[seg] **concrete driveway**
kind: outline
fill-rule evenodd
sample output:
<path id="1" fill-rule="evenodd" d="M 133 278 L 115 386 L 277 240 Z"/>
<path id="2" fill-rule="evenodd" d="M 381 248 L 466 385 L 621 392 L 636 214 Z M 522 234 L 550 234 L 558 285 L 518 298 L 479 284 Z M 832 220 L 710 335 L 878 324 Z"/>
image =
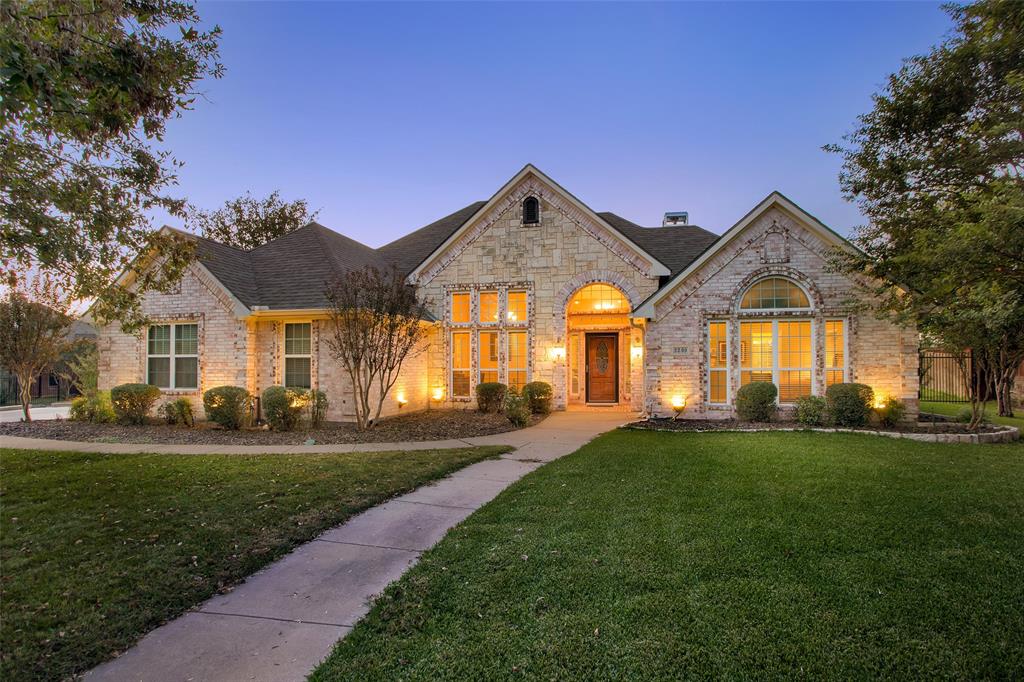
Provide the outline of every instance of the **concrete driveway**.
<path id="1" fill-rule="evenodd" d="M 30 415 L 33 420 L 67 419 L 70 406 L 66 404 L 50 406 L 30 407 Z M 0 409 L 0 422 L 16 422 L 22 420 L 22 411 L 20 407 L 5 407 Z"/>

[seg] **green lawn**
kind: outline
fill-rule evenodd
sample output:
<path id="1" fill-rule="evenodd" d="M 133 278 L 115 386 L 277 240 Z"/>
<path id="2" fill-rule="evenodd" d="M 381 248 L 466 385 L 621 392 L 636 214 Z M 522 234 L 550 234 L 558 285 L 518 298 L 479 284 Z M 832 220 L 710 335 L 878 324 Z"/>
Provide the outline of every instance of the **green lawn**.
<path id="1" fill-rule="evenodd" d="M 986 402 L 985 416 L 987 420 L 993 423 L 1020 427 L 1024 432 L 1024 409 L 1015 410 L 1015 417 L 998 417 L 998 408 L 995 401 Z M 970 409 L 970 403 L 931 402 L 923 400 L 920 404 L 920 411 L 950 416 L 957 416 L 961 410 Z"/>
<path id="2" fill-rule="evenodd" d="M 359 511 L 476 461 L 493 456 L 507 448 L 470 448 L 457 450 L 325 455 L 107 455 L 0 449 L 0 679 L 63 679 L 87 669 L 131 644 L 148 630 L 177 615 Z"/>
<path id="3" fill-rule="evenodd" d="M 1024 665 L 1024 445 L 938 445 L 851 434 L 785 433 L 733 434 L 673 434 L 620 431 L 603 436 L 581 450 L 527 476 L 457 527 L 386 593 L 313 676 L 313 680 L 565 679 L 1022 678 Z"/>

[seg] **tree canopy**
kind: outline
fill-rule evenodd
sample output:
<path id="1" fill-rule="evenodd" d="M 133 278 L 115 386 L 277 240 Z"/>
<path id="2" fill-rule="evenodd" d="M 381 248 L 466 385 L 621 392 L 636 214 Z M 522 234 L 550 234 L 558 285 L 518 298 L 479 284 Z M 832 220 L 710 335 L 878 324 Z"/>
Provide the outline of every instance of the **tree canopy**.
<path id="1" fill-rule="evenodd" d="M 191 2 L 183 0 L 21 0 L 0 5 L 0 277 L 14 285 L 28 271 L 52 276 L 72 298 L 98 298 L 92 314 L 101 321 L 116 318 L 129 327 L 140 322 L 139 296 L 148 289 L 166 289 L 177 280 L 191 258 L 187 243 L 152 230 L 149 212 L 157 208 L 183 218 L 186 202 L 170 195 L 179 161 L 161 147 L 166 123 L 194 105 L 196 84 L 205 77 L 220 77 L 224 67 L 217 61 L 220 29 L 198 30 L 199 18 Z M 140 272 L 133 292 L 109 286 L 145 252 L 160 259 L 161 267 Z"/>
<path id="2" fill-rule="evenodd" d="M 253 249 L 303 226 L 315 218 L 317 212 L 310 214 L 306 200 L 302 199 L 289 202 L 281 200 L 279 191 L 275 191 L 263 199 L 254 198 L 249 192 L 241 197 L 227 201 L 221 208 L 208 212 L 193 208 L 190 212 L 190 225 L 207 238 L 246 250 Z"/>
<path id="3" fill-rule="evenodd" d="M 840 184 L 846 197 L 856 202 L 869 222 L 854 235 L 861 252 L 842 255 L 841 266 L 847 271 L 870 276 L 878 285 L 872 288 L 881 313 L 916 323 L 924 334 L 957 351 L 968 338 L 978 360 L 1019 364 L 1024 357 L 1024 335 L 1019 334 L 1024 306 L 1024 19 L 1024 3 L 1001 0 L 983 0 L 967 6 L 946 5 L 956 27 L 952 35 L 928 53 L 907 59 L 900 70 L 889 77 L 884 91 L 874 96 L 874 110 L 859 117 L 856 129 L 846 137 L 846 144 L 825 147 L 843 156 Z M 999 398 L 1008 398 L 1009 386 L 1003 384 Z"/>

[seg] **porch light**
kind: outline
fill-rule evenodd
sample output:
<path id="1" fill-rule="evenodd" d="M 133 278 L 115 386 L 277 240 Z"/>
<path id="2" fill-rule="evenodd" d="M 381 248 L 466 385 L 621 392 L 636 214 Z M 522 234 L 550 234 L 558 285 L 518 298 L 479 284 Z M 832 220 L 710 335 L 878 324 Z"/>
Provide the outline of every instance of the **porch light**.
<path id="1" fill-rule="evenodd" d="M 441 387 L 435 387 L 432 392 L 432 400 L 436 402 L 442 401 L 444 397 L 444 389 Z"/>
<path id="2" fill-rule="evenodd" d="M 549 349 L 549 355 L 552 360 L 563 360 L 566 355 L 566 351 L 564 346 L 556 346 Z"/>
<path id="3" fill-rule="evenodd" d="M 405 393 L 400 390 L 396 395 L 396 401 L 399 407 L 400 408 L 404 407 L 408 402 L 406 398 Z"/>

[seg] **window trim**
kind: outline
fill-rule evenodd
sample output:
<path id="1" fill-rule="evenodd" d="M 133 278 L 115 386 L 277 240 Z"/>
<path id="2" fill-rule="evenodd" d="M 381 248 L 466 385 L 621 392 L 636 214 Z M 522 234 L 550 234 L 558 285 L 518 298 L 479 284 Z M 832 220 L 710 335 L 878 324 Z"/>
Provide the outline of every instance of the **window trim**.
<path id="1" fill-rule="evenodd" d="M 732 348 L 729 321 L 725 319 L 709 319 L 706 328 L 705 336 L 707 347 L 706 361 L 707 365 L 707 371 L 705 379 L 706 393 L 706 401 L 708 405 L 719 406 L 728 406 L 731 402 L 732 395 L 730 378 L 732 374 L 731 352 Z M 712 368 L 711 363 L 712 350 L 711 343 L 711 324 L 723 323 L 725 329 L 726 359 L 724 368 Z M 721 402 L 712 400 L 711 376 L 712 372 L 723 372 L 726 378 L 725 385 L 725 399 Z"/>
<path id="2" fill-rule="evenodd" d="M 287 360 L 291 358 L 308 358 L 310 366 L 309 373 L 309 378 L 310 388 L 304 390 L 310 390 L 316 387 L 314 380 L 313 351 L 313 337 L 314 337 L 312 320 L 297 320 L 293 321 L 285 322 L 282 327 L 282 355 L 281 378 L 281 385 L 288 387 L 287 382 Z M 310 334 L 309 341 L 310 345 L 308 354 L 287 353 L 287 329 L 288 325 L 298 325 L 300 324 L 308 324 L 310 328 Z"/>
<path id="3" fill-rule="evenodd" d="M 151 373 L 149 363 L 150 358 L 168 358 L 168 386 L 157 386 L 163 392 L 181 391 L 186 392 L 199 392 L 202 381 L 200 357 L 200 326 L 197 320 L 183 320 L 181 321 L 156 321 L 147 327 L 145 342 L 146 355 L 145 380 L 147 384 L 156 385 L 151 383 Z M 196 330 L 196 354 L 177 354 L 174 349 L 177 336 L 177 330 L 178 326 L 194 326 Z M 178 357 L 187 359 L 196 358 L 196 382 L 194 386 L 186 386 L 180 387 L 176 385 L 176 365 Z M 155 327 L 169 327 L 168 354 L 150 354 L 150 338 L 151 330 Z"/>

